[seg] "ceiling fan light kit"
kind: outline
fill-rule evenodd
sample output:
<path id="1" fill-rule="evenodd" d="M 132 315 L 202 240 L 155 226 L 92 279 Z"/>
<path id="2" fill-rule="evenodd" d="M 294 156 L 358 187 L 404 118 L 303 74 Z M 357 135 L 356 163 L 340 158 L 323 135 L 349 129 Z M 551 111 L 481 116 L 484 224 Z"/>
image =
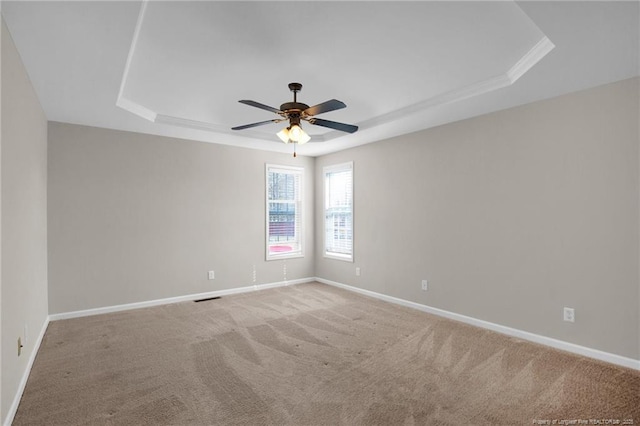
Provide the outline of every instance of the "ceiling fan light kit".
<path id="1" fill-rule="evenodd" d="M 304 144 L 308 142 L 311 138 L 298 124 L 294 124 L 281 130 L 277 135 L 285 144 L 291 142 L 299 144 Z"/>
<path id="2" fill-rule="evenodd" d="M 289 120 L 289 125 L 276 134 L 285 144 L 290 143 L 294 143 L 294 158 L 296 155 L 295 148 L 295 144 L 304 144 L 310 141 L 311 137 L 303 130 L 300 124 L 301 120 L 306 121 L 311 124 L 329 128 L 349 133 L 353 133 L 358 130 L 358 126 L 315 118 L 314 116 L 323 113 L 347 107 L 343 102 L 333 99 L 311 107 L 303 103 L 297 102 L 297 94 L 302 88 L 302 84 L 298 83 L 290 83 L 288 86 L 293 93 L 293 102 L 288 102 L 281 105 L 279 109 L 250 100 L 241 100 L 238 102 L 251 106 L 273 112 L 281 116 L 281 118 L 270 120 L 234 127 L 231 130 L 243 130 L 249 128 L 271 123 L 277 123 Z"/>

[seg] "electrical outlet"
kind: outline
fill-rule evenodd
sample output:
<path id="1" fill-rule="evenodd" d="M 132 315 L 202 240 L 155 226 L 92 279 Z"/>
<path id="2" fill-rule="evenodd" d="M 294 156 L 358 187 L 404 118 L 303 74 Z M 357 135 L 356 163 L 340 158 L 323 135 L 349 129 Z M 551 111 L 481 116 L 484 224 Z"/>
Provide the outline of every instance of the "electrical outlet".
<path id="1" fill-rule="evenodd" d="M 23 346 L 22 342 L 20 337 L 18 337 L 17 345 L 18 355 L 19 357 L 21 354 L 21 353 Z"/>
<path id="2" fill-rule="evenodd" d="M 423 291 L 427 291 L 428 289 L 428 281 L 426 280 L 422 280 L 421 285 L 421 287 Z"/>
<path id="3" fill-rule="evenodd" d="M 563 317 L 564 321 L 571 322 L 575 322 L 575 311 L 573 308 L 565 307 L 564 306 L 563 315 L 564 313 Z"/>
<path id="4" fill-rule="evenodd" d="M 208 279 L 210 280 L 214 280 L 215 278 L 215 272 L 213 271 L 208 271 Z"/>
<path id="5" fill-rule="evenodd" d="M 356 276 L 360 276 L 361 275 L 361 271 L 360 267 L 357 267 L 356 266 L 355 271 Z"/>

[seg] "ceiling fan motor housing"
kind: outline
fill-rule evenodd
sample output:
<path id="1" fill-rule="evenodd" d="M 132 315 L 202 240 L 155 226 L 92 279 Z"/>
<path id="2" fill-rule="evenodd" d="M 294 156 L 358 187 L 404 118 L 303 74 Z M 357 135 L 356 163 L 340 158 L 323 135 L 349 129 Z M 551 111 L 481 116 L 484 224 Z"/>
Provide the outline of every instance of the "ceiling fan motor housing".
<path id="1" fill-rule="evenodd" d="M 280 106 L 280 110 L 284 112 L 289 119 L 297 119 L 297 123 L 291 122 L 291 125 L 295 124 L 299 124 L 299 118 L 302 112 L 303 111 L 309 108 L 309 106 L 303 103 L 297 103 L 297 92 L 301 91 L 302 87 L 301 83 L 292 82 L 288 84 L 289 89 L 294 93 L 294 97 L 293 102 L 289 102 L 285 103 Z"/>
<path id="2" fill-rule="evenodd" d="M 309 106 L 303 103 L 293 102 L 289 102 L 285 103 L 280 106 L 280 110 L 284 112 L 289 115 L 296 114 L 296 112 L 299 116 L 303 111 L 309 108 Z"/>

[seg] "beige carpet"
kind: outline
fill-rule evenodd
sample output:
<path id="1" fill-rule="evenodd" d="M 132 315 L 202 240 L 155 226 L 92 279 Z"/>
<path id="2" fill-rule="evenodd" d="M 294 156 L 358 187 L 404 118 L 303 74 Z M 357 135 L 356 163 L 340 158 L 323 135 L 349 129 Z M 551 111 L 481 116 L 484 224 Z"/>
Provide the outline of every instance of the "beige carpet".
<path id="1" fill-rule="evenodd" d="M 50 323 L 16 415 L 14 425 L 72 425 L 81 424 L 162 425 L 261 424 L 318 425 L 361 424 L 407 425 L 532 424 L 548 420 L 607 420 L 640 422 L 640 372 L 587 359 L 320 284 L 312 283 L 227 297 L 200 303 L 190 302 Z"/>

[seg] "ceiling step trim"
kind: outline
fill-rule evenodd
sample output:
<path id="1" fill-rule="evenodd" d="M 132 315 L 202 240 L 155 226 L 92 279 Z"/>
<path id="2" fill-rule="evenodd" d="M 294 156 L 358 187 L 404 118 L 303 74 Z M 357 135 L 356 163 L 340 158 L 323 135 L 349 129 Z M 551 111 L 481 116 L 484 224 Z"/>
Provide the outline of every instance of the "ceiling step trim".
<path id="1" fill-rule="evenodd" d="M 547 37 L 544 37 L 507 72 L 507 74 L 512 84 L 527 72 L 551 51 L 556 47 Z"/>
<path id="2" fill-rule="evenodd" d="M 124 90 L 128 77 L 132 60 L 135 52 L 145 14 L 148 1 L 144 0 L 141 5 L 140 11 L 138 17 L 132 40 L 125 65 L 118 94 L 115 105 L 154 123 L 157 113 L 143 106 L 124 97 Z"/>

